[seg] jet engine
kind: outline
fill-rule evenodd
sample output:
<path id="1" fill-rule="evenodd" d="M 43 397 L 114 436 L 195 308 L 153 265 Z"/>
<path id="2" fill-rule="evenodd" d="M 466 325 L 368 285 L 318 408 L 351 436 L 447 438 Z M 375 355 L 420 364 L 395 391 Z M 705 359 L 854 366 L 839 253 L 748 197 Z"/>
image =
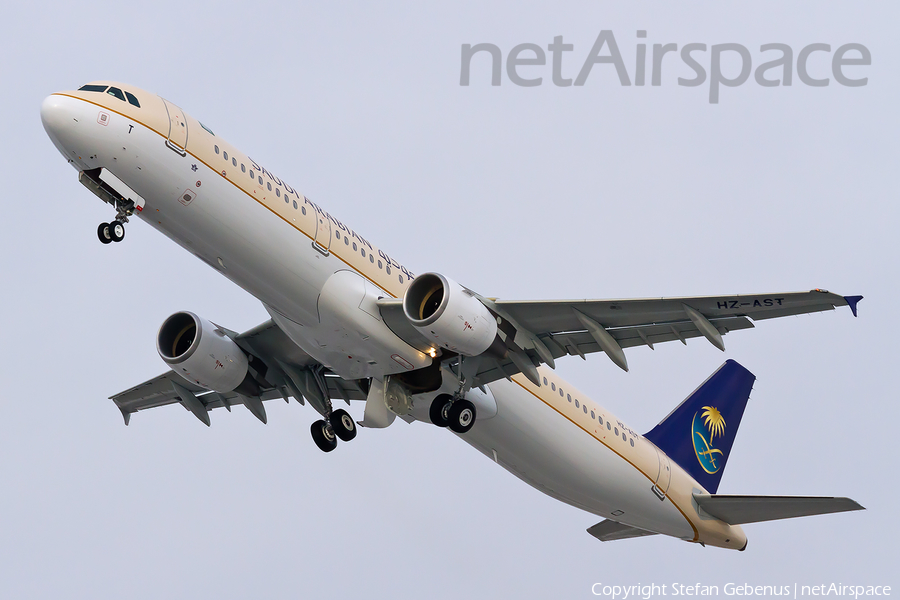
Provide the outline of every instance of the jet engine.
<path id="1" fill-rule="evenodd" d="M 497 340 L 497 323 L 494 317 L 475 295 L 455 282 L 437 273 L 426 273 L 415 278 L 405 293 L 403 299 L 403 310 L 410 322 L 418 331 L 444 348 L 465 356 L 476 356 L 486 352 Z"/>
<path id="2" fill-rule="evenodd" d="M 179 312 L 172 315 L 162 324 L 157 337 L 157 349 L 160 356 L 174 371 L 190 382 L 210 390 L 223 393 L 234 391 L 251 396 L 259 394 L 258 386 L 248 371 L 248 357 L 238 345 L 219 328 L 207 320 L 189 312 Z"/>

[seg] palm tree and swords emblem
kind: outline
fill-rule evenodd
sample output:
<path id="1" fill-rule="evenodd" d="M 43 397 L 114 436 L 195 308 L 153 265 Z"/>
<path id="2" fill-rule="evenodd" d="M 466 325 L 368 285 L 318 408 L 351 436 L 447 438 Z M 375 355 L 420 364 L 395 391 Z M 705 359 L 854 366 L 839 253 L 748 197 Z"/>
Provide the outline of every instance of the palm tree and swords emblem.
<path id="1" fill-rule="evenodd" d="M 726 425 L 724 418 L 721 413 L 716 407 L 705 406 L 695 414 L 692 424 L 693 442 L 695 453 L 702 468 L 709 474 L 714 474 L 722 467 L 716 462 L 721 455 L 724 463 L 724 455 L 723 451 L 713 446 L 714 437 L 723 437 Z"/>

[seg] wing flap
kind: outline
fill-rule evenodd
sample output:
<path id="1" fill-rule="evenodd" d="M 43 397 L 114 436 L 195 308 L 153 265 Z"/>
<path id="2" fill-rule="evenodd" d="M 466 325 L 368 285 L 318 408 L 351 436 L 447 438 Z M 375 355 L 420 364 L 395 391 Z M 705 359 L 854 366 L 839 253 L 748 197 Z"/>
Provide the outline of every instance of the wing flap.
<path id="1" fill-rule="evenodd" d="M 693 494 L 693 496 L 699 507 L 712 516 L 731 525 L 735 525 L 776 520 L 865 509 L 854 500 L 844 497 L 763 496 Z"/>
<path id="2" fill-rule="evenodd" d="M 655 535 L 656 533 L 634 527 L 610 520 L 605 520 L 587 529 L 588 533 L 603 542 Z"/>

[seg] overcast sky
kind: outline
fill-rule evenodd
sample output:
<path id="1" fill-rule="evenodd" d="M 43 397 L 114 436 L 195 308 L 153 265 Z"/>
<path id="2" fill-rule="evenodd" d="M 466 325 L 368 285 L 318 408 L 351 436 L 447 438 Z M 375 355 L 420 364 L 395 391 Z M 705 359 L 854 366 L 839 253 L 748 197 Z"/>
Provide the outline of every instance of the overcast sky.
<path id="1" fill-rule="evenodd" d="M 839 583 L 900 586 L 896 568 L 897 507 L 897 267 L 898 11 L 894 2 L 751 2 L 583 2 L 567 8 L 457 1 L 436 9 L 413 3 L 195 3 L 15 3 L 5 9 L 1 30 L 4 118 L 0 124 L 6 192 L 0 234 L 2 392 L 0 402 L 0 595 L 7 598 L 293 598 L 327 594 L 361 598 L 588 598 L 593 584 L 684 583 L 776 585 Z M 256 300 L 140 221 L 131 222 L 125 243 L 102 247 L 94 232 L 114 212 L 83 188 L 40 127 L 39 106 L 45 95 L 96 79 L 122 80 L 170 99 L 417 273 L 436 269 L 485 295 L 513 299 L 604 298 L 794 291 L 816 288 L 866 296 L 856 320 L 848 310 L 764 322 L 726 337 L 725 355 L 703 340 L 628 350 L 631 372 L 623 373 L 602 355 L 558 361 L 557 370 L 637 430 L 646 432 L 724 361 L 734 357 L 759 377 L 719 490 L 723 493 L 847 495 L 868 511 L 746 526 L 750 546 L 742 554 L 658 537 L 601 544 L 584 531 L 600 519 L 547 498 L 484 458 L 450 433 L 421 423 L 369 430 L 326 456 L 309 439 L 312 408 L 269 402 L 267 427 L 242 408 L 214 412 L 209 430 L 178 405 L 141 413 L 126 427 L 109 396 L 165 371 L 155 351 L 156 329 L 173 311 L 190 310 L 238 331 L 268 318 Z M 504 68 L 500 87 L 491 86 L 486 53 L 473 62 L 469 87 L 460 86 L 461 45 L 492 42 L 506 55 L 519 43 L 549 45 L 558 34 L 575 47 L 564 55 L 562 76 L 574 79 L 601 30 L 612 30 L 632 80 L 638 29 L 651 44 L 743 44 L 756 67 L 778 53 L 761 54 L 761 44 L 787 43 L 795 55 L 812 42 L 832 47 L 809 58 L 810 76 L 831 78 L 827 88 L 804 85 L 794 69 L 791 87 L 722 87 L 718 104 L 709 104 L 709 80 L 698 88 L 677 85 L 694 74 L 676 52 L 665 56 L 660 86 L 620 85 L 611 65 L 596 65 L 584 86 L 556 87 L 550 65 L 519 67 L 522 77 L 544 77 L 539 87 L 514 86 Z M 869 77 L 866 87 L 839 86 L 830 72 L 833 52 L 845 43 L 862 43 L 871 53 L 871 66 L 846 68 L 852 77 Z M 734 78 L 739 66 L 723 58 L 723 72 Z M 710 52 L 693 55 L 709 72 Z"/>

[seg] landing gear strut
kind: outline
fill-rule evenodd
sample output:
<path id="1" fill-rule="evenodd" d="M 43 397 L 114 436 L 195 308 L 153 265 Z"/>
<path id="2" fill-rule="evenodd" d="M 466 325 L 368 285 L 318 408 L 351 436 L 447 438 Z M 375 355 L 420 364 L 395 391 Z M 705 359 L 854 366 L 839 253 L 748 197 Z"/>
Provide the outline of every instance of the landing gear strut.
<path id="1" fill-rule="evenodd" d="M 434 399 L 429 411 L 429 416 L 433 424 L 439 427 L 448 427 L 456 433 L 463 434 L 469 431 L 474 425 L 476 418 L 476 410 L 474 404 L 468 400 L 454 397 L 447 394 L 441 394 Z"/>

